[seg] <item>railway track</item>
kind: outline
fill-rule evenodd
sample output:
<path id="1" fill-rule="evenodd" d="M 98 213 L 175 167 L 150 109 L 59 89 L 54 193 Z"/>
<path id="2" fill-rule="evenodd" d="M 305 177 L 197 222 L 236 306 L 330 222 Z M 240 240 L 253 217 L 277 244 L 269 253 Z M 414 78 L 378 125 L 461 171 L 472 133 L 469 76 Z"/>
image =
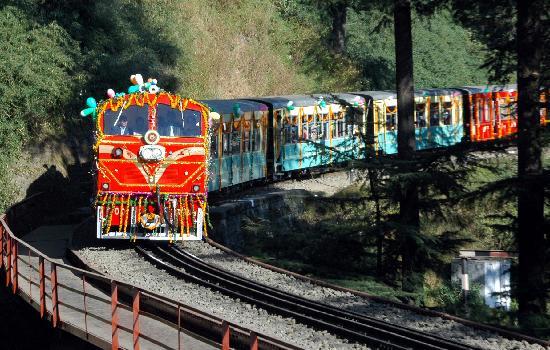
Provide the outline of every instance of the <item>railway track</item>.
<path id="1" fill-rule="evenodd" d="M 430 334 L 385 322 L 371 317 L 340 309 L 321 303 L 296 296 L 240 277 L 210 265 L 177 247 L 171 246 L 155 246 L 148 244 L 136 245 L 136 251 L 147 260 L 177 277 L 193 283 L 202 285 L 234 298 L 253 304 L 270 312 L 293 318 L 302 323 L 317 329 L 322 329 L 348 340 L 364 344 L 377 349 L 453 349 L 460 350 L 477 348 L 462 344 Z"/>

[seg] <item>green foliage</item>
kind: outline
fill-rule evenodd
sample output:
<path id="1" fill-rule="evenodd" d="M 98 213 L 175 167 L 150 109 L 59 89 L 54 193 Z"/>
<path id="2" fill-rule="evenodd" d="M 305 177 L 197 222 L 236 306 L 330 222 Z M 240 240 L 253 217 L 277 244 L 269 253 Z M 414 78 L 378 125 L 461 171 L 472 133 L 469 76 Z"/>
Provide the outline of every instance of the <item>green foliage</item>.
<path id="1" fill-rule="evenodd" d="M 4 184 L 0 190 L 0 210 L 4 209 L 13 200 L 14 190 L 9 184 L 12 172 L 8 170 L 12 162 L 17 159 L 25 140 L 34 133 L 39 133 L 48 127 L 61 124 L 66 116 L 64 108 L 75 96 L 75 90 L 78 85 L 78 62 L 80 57 L 77 43 L 56 23 L 42 24 L 31 19 L 21 10 L 11 6 L 3 6 L 0 10 L 0 75 L 3 79 L 0 89 L 0 154 L 0 183 Z"/>
<path id="2" fill-rule="evenodd" d="M 487 83 L 487 71 L 479 67 L 483 64 L 484 53 L 482 45 L 475 41 L 470 33 L 455 23 L 449 12 L 442 10 L 427 18 L 413 14 L 413 55 L 415 88 L 448 87 L 481 84 Z M 363 88 L 372 90 L 383 89 L 395 89 L 395 53 L 393 24 L 379 26 L 387 21 L 387 14 L 376 10 L 371 10 L 367 12 L 349 12 L 348 46 L 348 54 L 351 58 L 360 67 L 363 74 L 362 79 Z"/>
<path id="3" fill-rule="evenodd" d="M 426 296 L 431 304 L 442 311 L 479 322 L 483 323 L 501 325 L 499 326 L 517 327 L 518 323 L 517 316 L 517 303 L 513 300 L 510 310 L 491 308 L 485 305 L 481 286 L 477 284 L 472 285 L 467 297 L 467 303 L 464 302 L 464 292 L 459 284 L 454 284 L 446 282 L 441 284 L 437 287 L 426 290 Z M 543 321 L 539 326 L 544 325 Z"/>

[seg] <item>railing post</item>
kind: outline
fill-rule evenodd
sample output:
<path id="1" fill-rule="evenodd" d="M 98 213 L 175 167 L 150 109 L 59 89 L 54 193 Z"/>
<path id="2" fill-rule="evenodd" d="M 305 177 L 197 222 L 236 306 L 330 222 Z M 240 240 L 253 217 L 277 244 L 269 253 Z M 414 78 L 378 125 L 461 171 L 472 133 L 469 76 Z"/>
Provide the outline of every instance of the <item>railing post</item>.
<path id="1" fill-rule="evenodd" d="M 18 285 L 18 245 L 17 240 L 13 239 L 11 240 L 12 244 L 12 290 L 15 295 L 17 293 Z"/>
<path id="2" fill-rule="evenodd" d="M 230 333 L 229 324 L 226 322 L 228 321 L 223 321 L 222 324 L 222 330 L 223 334 L 222 343 L 222 350 L 230 350 Z"/>
<path id="3" fill-rule="evenodd" d="M 250 334 L 250 350 L 258 350 L 258 338 L 256 333 L 252 331 Z"/>
<path id="4" fill-rule="evenodd" d="M 3 225 L 0 225 L 0 268 L 2 268 L 4 264 L 4 229 Z"/>
<path id="5" fill-rule="evenodd" d="M 119 349 L 118 336 L 118 287 L 113 280 L 111 283 L 111 302 L 112 320 L 111 318 L 112 324 L 112 349 L 115 350 Z"/>
<path id="6" fill-rule="evenodd" d="M 11 238 L 8 236 L 6 243 L 6 287 L 8 287 L 11 282 Z"/>
<path id="7" fill-rule="evenodd" d="M 58 327 L 59 317 L 59 308 L 58 299 L 57 276 L 57 270 L 56 265 L 54 262 L 50 262 L 51 266 L 51 277 L 52 299 L 52 323 L 54 328 Z"/>
<path id="8" fill-rule="evenodd" d="M 178 350 L 182 349 L 181 348 L 181 336 L 180 338 L 181 330 L 181 307 L 178 303 Z"/>
<path id="9" fill-rule="evenodd" d="M 39 274 L 40 296 L 40 315 L 43 319 L 46 311 L 45 292 L 45 273 L 44 262 L 44 258 L 40 256 L 39 259 Z"/>
<path id="10" fill-rule="evenodd" d="M 86 281 L 84 273 L 82 276 L 83 295 L 84 313 L 84 317 L 85 327 L 86 337 L 88 337 L 87 316 L 88 312 L 87 311 L 87 307 L 86 292 L 85 283 Z"/>
<path id="11" fill-rule="evenodd" d="M 140 291 L 136 290 L 133 297 L 133 346 L 134 350 L 139 350 L 140 348 L 139 344 L 140 328 L 139 318 L 140 308 Z"/>

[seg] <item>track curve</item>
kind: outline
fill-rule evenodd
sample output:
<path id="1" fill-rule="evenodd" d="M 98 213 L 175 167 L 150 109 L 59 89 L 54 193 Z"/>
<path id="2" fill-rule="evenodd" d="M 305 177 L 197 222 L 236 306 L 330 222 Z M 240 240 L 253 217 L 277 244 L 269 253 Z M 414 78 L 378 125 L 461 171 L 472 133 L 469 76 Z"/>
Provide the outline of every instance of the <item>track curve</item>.
<path id="1" fill-rule="evenodd" d="M 254 304 L 271 312 L 290 317 L 315 328 L 326 330 L 341 337 L 380 349 L 453 349 L 460 350 L 477 348 L 448 340 L 440 337 L 404 327 L 395 325 L 363 315 L 343 310 L 324 304 L 299 297 L 246 279 L 235 275 L 208 264 L 196 257 L 174 246 L 163 247 L 144 244 L 135 247 L 136 251 L 150 262 L 185 280 L 203 285 L 227 295 Z"/>

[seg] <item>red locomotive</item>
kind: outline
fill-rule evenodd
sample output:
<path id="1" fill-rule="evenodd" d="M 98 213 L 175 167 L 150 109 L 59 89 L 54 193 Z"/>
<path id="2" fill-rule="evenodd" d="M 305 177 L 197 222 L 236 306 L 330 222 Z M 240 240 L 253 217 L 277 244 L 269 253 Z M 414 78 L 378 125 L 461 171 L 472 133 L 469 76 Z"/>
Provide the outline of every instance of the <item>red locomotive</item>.
<path id="1" fill-rule="evenodd" d="M 145 83 L 140 75 L 131 78 L 134 85 L 130 87 L 128 94 L 115 94 L 113 90 L 108 91 L 109 99 L 98 104 L 93 111 L 95 101 L 87 100 L 89 108 L 81 113 L 96 115 L 96 142 L 94 148 L 97 177 L 96 194 L 97 238 L 122 239 L 175 240 L 199 240 L 206 233 L 207 193 L 209 145 L 208 108 L 199 102 L 160 90 L 153 79 Z"/>

